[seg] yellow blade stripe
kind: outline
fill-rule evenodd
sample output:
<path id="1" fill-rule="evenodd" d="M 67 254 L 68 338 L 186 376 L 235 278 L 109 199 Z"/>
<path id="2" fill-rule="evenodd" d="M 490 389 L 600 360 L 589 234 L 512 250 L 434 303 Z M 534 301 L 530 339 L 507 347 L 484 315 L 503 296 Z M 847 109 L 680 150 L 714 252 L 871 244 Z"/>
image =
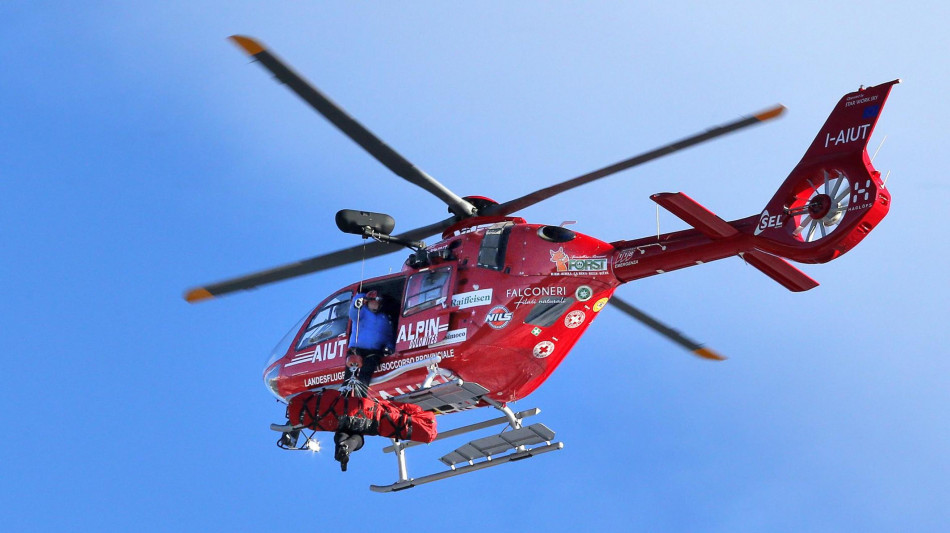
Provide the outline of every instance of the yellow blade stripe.
<path id="1" fill-rule="evenodd" d="M 700 357 L 712 360 L 722 361 L 727 359 L 714 351 L 704 347 L 702 347 L 693 351 L 694 354 Z"/>
<path id="2" fill-rule="evenodd" d="M 754 117 L 760 121 L 763 121 L 778 117 L 783 114 L 786 109 L 784 105 L 778 105 L 778 106 L 754 115 Z"/>
<path id="3" fill-rule="evenodd" d="M 190 291 L 185 294 L 185 300 L 191 303 L 207 299 L 213 298 L 213 296 L 210 292 L 203 288 L 197 288 Z"/>
<path id="4" fill-rule="evenodd" d="M 253 56 L 264 51 L 263 46 L 257 41 L 248 37 L 237 35 L 233 35 L 228 38 L 242 48 L 249 54 Z"/>

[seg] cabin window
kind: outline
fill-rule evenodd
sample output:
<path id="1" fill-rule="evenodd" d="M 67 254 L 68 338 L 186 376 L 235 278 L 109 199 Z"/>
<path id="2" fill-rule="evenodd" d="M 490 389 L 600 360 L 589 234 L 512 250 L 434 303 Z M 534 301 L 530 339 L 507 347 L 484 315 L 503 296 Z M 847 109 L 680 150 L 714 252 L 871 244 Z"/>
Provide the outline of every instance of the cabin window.
<path id="1" fill-rule="evenodd" d="M 448 268 L 439 269 L 420 272 L 410 276 L 408 281 L 403 316 L 424 310 L 445 302 L 448 294 L 448 282 L 452 271 Z"/>
<path id="2" fill-rule="evenodd" d="M 299 351 L 325 340 L 345 334 L 347 329 L 349 305 L 353 294 L 349 291 L 345 291 L 334 296 L 321 307 L 312 318 L 305 332 L 302 336 L 296 348 Z"/>

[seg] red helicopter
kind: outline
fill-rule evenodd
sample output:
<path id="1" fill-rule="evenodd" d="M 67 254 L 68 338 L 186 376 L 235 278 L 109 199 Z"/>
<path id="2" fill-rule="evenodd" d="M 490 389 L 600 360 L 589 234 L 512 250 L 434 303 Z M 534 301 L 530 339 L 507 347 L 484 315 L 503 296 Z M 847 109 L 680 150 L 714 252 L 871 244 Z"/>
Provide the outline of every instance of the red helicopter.
<path id="1" fill-rule="evenodd" d="M 388 215 L 350 210 L 337 212 L 337 227 L 372 242 L 188 291 L 184 298 L 193 302 L 351 263 L 409 248 L 411 253 L 398 273 L 362 280 L 333 292 L 302 319 L 275 348 L 263 373 L 268 389 L 283 402 L 300 395 L 341 386 L 350 326 L 347 311 L 355 293 L 373 290 L 386 297 L 396 330 L 396 352 L 385 358 L 372 379 L 372 398 L 415 405 L 440 415 L 482 406 L 496 407 L 504 416 L 440 433 L 436 440 L 507 423 L 503 432 L 471 441 L 442 458 L 449 469 L 414 479 L 407 474 L 405 450 L 417 443 L 396 439 L 383 451 L 396 453 L 399 476 L 394 484 L 370 487 L 379 492 L 399 490 L 562 448 L 544 424 L 522 424 L 537 408 L 515 413 L 506 405 L 529 395 L 550 376 L 605 306 L 614 306 L 699 356 L 715 360 L 724 359 L 612 294 L 618 286 L 627 282 L 736 255 L 791 291 L 807 291 L 819 284 L 785 260 L 820 264 L 836 258 L 857 245 L 888 213 L 890 196 L 866 151 L 868 141 L 895 80 L 842 96 L 800 161 L 759 214 L 725 222 L 683 193 L 657 193 L 650 198 L 694 228 L 631 240 L 605 242 L 559 225 L 530 224 L 513 213 L 573 188 L 780 115 L 783 105 L 730 122 L 609 166 L 502 203 L 480 196 L 459 197 L 393 150 L 254 39 L 234 35 L 230 39 L 367 152 L 400 177 L 432 193 L 447 204 L 451 217 L 393 237 L 394 220 Z M 282 435 L 279 446 L 292 449 L 315 447 L 312 438 L 297 448 L 300 424 L 272 424 Z M 427 247 L 420 239 L 439 234 L 442 240 Z"/>

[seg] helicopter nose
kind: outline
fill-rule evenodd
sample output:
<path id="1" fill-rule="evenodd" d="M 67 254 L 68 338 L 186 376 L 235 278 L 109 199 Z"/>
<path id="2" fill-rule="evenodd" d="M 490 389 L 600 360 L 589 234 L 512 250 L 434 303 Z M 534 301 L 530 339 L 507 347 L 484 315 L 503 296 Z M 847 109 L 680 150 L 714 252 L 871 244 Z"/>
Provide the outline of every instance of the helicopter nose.
<path id="1" fill-rule="evenodd" d="M 278 377 L 282 366 L 280 363 L 276 363 L 271 367 L 265 370 L 263 377 L 264 383 L 267 388 L 278 400 L 283 402 L 284 398 L 278 393 Z"/>

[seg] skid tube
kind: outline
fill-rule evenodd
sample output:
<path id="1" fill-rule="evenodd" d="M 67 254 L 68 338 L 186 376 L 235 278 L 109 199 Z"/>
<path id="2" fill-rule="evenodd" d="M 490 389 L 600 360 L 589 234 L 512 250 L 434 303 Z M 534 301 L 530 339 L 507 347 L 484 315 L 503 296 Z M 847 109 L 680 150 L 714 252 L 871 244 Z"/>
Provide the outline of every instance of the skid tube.
<path id="1" fill-rule="evenodd" d="M 370 490 L 381 493 L 400 491 L 424 484 L 528 458 L 545 453 L 562 449 L 564 443 L 547 441 L 544 445 L 529 449 L 522 445 L 513 445 L 508 448 L 516 451 L 503 456 L 486 455 L 484 460 L 476 463 L 473 459 L 466 460 L 468 464 L 461 466 L 450 465 L 448 470 L 416 478 L 409 478 L 406 463 L 405 450 L 423 443 L 411 441 L 398 441 L 393 438 L 393 444 L 384 448 L 383 453 L 394 452 L 397 458 L 398 478 L 395 483 L 388 485 L 371 485 Z M 514 413 L 506 406 L 497 403 L 493 406 L 504 412 L 504 416 L 450 430 L 439 434 L 433 442 L 506 423 L 512 428 L 513 432 L 528 432 L 536 426 L 522 428 L 521 421 L 525 418 L 539 414 L 541 409 L 536 408 Z M 459 453 L 464 447 L 452 453 Z M 467 446 L 479 441 L 474 441 Z M 553 431 L 549 434 L 553 437 Z"/>

